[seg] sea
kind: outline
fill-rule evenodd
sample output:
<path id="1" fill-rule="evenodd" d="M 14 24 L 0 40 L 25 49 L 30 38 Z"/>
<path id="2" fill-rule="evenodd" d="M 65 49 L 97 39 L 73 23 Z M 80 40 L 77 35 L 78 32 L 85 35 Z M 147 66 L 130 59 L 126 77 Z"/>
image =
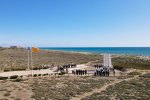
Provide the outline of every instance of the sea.
<path id="1" fill-rule="evenodd" d="M 150 56 L 150 47 L 42 47 L 39 49 L 46 50 L 61 51 L 69 52 L 73 52 L 86 53 L 102 54 L 104 53 L 117 54 L 133 55 L 140 56 Z"/>

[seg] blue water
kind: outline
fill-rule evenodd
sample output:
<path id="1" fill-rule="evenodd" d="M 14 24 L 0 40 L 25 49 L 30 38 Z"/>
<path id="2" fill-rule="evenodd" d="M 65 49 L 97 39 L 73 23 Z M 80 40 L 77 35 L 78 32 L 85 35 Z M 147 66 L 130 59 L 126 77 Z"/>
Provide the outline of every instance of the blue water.
<path id="1" fill-rule="evenodd" d="M 43 47 L 40 49 L 47 50 L 56 50 L 60 51 L 75 52 L 79 52 L 94 53 L 99 54 L 104 53 L 119 54 L 135 55 L 139 55 L 150 56 L 150 47 Z"/>

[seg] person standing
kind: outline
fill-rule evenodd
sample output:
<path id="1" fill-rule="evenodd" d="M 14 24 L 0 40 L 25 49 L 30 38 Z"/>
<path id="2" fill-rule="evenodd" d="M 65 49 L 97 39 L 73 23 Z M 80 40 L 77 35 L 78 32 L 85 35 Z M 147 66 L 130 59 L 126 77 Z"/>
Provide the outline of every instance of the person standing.
<path id="1" fill-rule="evenodd" d="M 85 70 L 85 74 L 87 74 L 87 70 Z"/>
<path id="2" fill-rule="evenodd" d="M 113 73 L 114 77 L 116 73 L 115 70 L 116 69 L 113 69 Z"/>

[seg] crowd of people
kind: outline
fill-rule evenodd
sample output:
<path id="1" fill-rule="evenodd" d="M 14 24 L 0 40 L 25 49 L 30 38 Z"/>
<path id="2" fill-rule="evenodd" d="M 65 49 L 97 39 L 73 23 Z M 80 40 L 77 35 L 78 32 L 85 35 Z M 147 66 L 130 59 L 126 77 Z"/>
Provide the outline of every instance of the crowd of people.
<path id="1" fill-rule="evenodd" d="M 80 69 L 76 69 L 72 70 L 72 74 L 75 75 L 82 75 L 80 76 L 85 75 L 94 74 L 94 76 L 110 76 L 110 72 L 114 72 L 113 73 L 115 77 L 115 71 L 116 70 L 112 69 L 106 67 L 98 66 L 98 65 L 93 67 L 95 67 L 95 70 L 89 71 L 90 70 Z M 67 74 L 68 72 L 69 74 L 69 68 L 73 68 L 76 67 L 76 64 L 69 64 L 67 65 L 59 66 L 57 71 L 64 72 Z"/>
<path id="2" fill-rule="evenodd" d="M 95 76 L 109 76 L 110 74 L 110 70 L 108 69 L 103 68 L 101 69 L 96 69 L 94 75 Z"/>
<path id="3" fill-rule="evenodd" d="M 97 69 L 99 69 L 103 67 L 102 65 L 92 65 Z"/>
<path id="4" fill-rule="evenodd" d="M 76 64 L 69 64 L 61 66 L 65 69 L 68 68 L 75 68 L 76 66 Z"/>
<path id="5" fill-rule="evenodd" d="M 87 75 L 87 70 L 72 70 L 72 74 L 77 75 Z"/>

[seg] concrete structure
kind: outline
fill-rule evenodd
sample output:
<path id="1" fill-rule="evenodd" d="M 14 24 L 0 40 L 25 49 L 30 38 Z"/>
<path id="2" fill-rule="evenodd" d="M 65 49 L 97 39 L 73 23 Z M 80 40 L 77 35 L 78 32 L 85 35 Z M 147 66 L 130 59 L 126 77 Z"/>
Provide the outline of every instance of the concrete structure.
<path id="1" fill-rule="evenodd" d="M 111 54 L 104 54 L 103 57 L 103 67 L 112 69 L 113 67 L 111 59 Z"/>

